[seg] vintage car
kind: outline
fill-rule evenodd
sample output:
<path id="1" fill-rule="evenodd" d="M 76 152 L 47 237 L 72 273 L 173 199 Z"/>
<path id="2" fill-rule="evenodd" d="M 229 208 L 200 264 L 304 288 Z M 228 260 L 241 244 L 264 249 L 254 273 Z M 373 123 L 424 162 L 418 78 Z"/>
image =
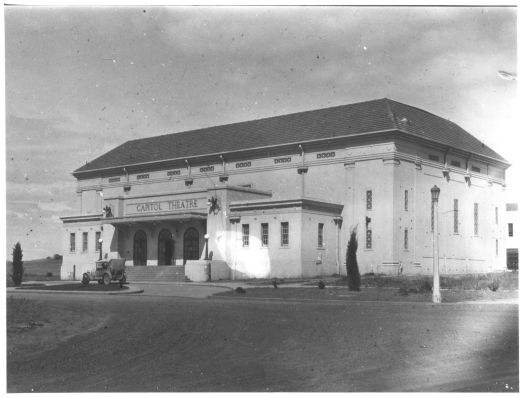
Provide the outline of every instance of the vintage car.
<path id="1" fill-rule="evenodd" d="M 83 274 L 82 281 L 83 284 L 89 284 L 90 280 L 91 281 L 97 280 L 99 284 L 103 284 L 108 285 L 113 281 L 118 281 L 121 287 L 126 282 L 125 263 L 126 259 L 111 259 L 109 260 L 102 260 L 96 261 L 96 267 L 94 272 L 90 271 Z"/>

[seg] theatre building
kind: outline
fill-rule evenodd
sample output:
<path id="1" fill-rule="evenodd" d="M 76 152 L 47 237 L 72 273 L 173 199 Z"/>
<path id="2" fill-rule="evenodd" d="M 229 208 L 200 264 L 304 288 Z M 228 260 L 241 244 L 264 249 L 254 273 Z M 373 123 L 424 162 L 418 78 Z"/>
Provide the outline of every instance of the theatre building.
<path id="1" fill-rule="evenodd" d="M 432 245 L 433 227 L 438 229 L 440 272 L 444 274 L 493 272 L 506 269 L 505 170 L 510 166 L 505 159 L 454 123 L 423 110 L 388 99 L 370 101 L 128 141 L 74 171 L 80 213 L 62 218 L 64 229 L 62 279 L 80 279 L 83 272 L 93 267 L 101 252 L 105 258 L 125 258 L 127 266 L 154 268 L 176 267 L 190 280 L 219 279 L 298 277 L 345 274 L 345 253 L 351 230 L 356 227 L 359 246 L 357 256 L 361 273 L 413 274 L 432 274 Z M 431 190 L 434 185 L 440 189 L 437 221 L 433 218 Z"/>

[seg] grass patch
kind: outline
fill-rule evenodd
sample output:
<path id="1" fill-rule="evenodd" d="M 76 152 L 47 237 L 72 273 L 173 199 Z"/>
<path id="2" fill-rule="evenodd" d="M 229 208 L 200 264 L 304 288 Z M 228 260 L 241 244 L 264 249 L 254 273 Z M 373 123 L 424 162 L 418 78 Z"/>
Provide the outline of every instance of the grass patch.
<path id="1" fill-rule="evenodd" d="M 233 290 L 225 292 L 216 293 L 215 296 L 232 296 L 238 298 L 283 299 L 298 300 L 327 300 L 354 301 L 381 301 L 404 302 L 432 302 L 432 292 L 424 289 L 416 294 L 402 294 L 399 289 L 387 289 L 375 287 L 365 288 L 358 292 L 350 292 L 347 288 L 329 287 L 322 289 L 311 287 L 285 287 L 277 289 L 265 287 L 255 288 L 248 288 L 241 294 Z M 487 301 L 518 298 L 518 291 L 499 291 L 493 292 L 487 289 L 485 290 L 446 290 L 442 292 L 442 302 L 451 302 L 475 301 L 482 300 Z"/>
<path id="2" fill-rule="evenodd" d="M 493 291 L 502 290 L 518 290 L 519 286 L 519 272 L 505 272 L 503 273 L 465 275 L 452 275 L 440 276 L 440 289 L 465 290 L 489 290 Z M 381 274 L 364 274 L 361 279 L 362 287 L 397 288 L 403 293 L 422 293 L 432 291 L 433 281 L 432 276 L 393 276 Z M 347 286 L 346 276 L 335 281 L 335 286 Z"/>
<path id="3" fill-rule="evenodd" d="M 123 286 L 122 289 L 118 283 L 113 283 L 109 285 L 98 284 L 92 284 L 84 285 L 80 283 L 77 284 L 69 283 L 68 284 L 52 285 L 42 285 L 36 284 L 24 285 L 16 289 L 29 290 L 37 290 L 60 291 L 79 291 L 83 292 L 94 291 L 116 291 L 129 289 L 129 286 Z"/>

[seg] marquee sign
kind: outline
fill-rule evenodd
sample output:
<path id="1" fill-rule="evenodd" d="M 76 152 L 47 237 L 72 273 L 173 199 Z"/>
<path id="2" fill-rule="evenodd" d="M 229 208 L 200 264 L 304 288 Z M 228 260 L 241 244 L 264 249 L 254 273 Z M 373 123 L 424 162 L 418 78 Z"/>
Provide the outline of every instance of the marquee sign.
<path id="1" fill-rule="evenodd" d="M 166 200 L 144 202 L 132 203 L 128 203 L 126 206 L 127 214 L 149 214 L 169 212 L 182 212 L 186 210 L 202 209 L 206 208 L 207 204 L 206 199 L 200 198 L 196 199 L 188 199 Z"/>

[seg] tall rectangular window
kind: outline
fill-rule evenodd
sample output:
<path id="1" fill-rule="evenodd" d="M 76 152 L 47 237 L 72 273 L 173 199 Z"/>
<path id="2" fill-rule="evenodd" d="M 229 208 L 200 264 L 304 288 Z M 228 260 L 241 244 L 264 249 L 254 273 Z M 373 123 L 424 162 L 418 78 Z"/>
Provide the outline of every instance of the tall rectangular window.
<path id="1" fill-rule="evenodd" d="M 404 230 L 404 249 L 407 250 L 408 250 L 408 230 L 406 227 Z"/>
<path id="2" fill-rule="evenodd" d="M 498 209 L 498 207 L 495 207 L 495 224 L 498 224 L 499 220 Z"/>
<path id="3" fill-rule="evenodd" d="M 372 233 L 371 229 L 367 229 L 366 232 L 366 248 L 368 249 L 372 249 Z"/>
<path id="4" fill-rule="evenodd" d="M 82 235 L 82 250 L 83 252 L 87 252 L 88 248 L 88 232 L 83 232 Z"/>
<path id="5" fill-rule="evenodd" d="M 496 256 L 500 255 L 499 254 L 499 242 L 496 238 L 495 244 L 496 244 L 495 248 L 496 252 Z"/>
<path id="6" fill-rule="evenodd" d="M 76 248 L 76 237 L 75 233 L 70 233 L 70 252 L 75 252 Z"/>
<path id="7" fill-rule="evenodd" d="M 318 226 L 318 248 L 323 248 L 324 244 L 324 225 L 323 223 L 319 223 Z"/>
<path id="8" fill-rule="evenodd" d="M 268 223 L 262 223 L 261 226 L 261 245 L 264 246 L 268 246 L 268 244 L 269 228 Z"/>
<path id="9" fill-rule="evenodd" d="M 453 227 L 454 229 L 454 233 L 457 234 L 459 229 L 458 226 L 459 222 L 458 221 L 459 217 L 458 200 L 459 199 L 454 199 L 454 223 Z"/>
<path id="10" fill-rule="evenodd" d="M 281 222 L 281 246 L 288 246 L 289 242 L 289 223 L 287 222 Z"/>
<path id="11" fill-rule="evenodd" d="M 513 223 L 508 223 L 508 235 L 509 237 L 513 237 Z"/>
<path id="12" fill-rule="evenodd" d="M 366 208 L 367 210 L 371 210 L 372 208 L 372 192 L 371 190 L 367 190 L 366 193 Z"/>
<path id="13" fill-rule="evenodd" d="M 101 237 L 101 233 L 100 231 L 96 231 L 95 236 L 95 247 L 97 252 L 100 251 L 101 245 L 101 243 L 99 241 Z"/>
<path id="14" fill-rule="evenodd" d="M 408 190 L 405 190 L 404 193 L 404 210 L 407 211 L 408 211 Z"/>
<path id="15" fill-rule="evenodd" d="M 478 211 L 478 203 L 474 203 L 474 235 L 478 235 L 479 229 Z"/>
<path id="16" fill-rule="evenodd" d="M 243 246 L 249 246 L 249 224 L 242 224 L 242 240 Z"/>

